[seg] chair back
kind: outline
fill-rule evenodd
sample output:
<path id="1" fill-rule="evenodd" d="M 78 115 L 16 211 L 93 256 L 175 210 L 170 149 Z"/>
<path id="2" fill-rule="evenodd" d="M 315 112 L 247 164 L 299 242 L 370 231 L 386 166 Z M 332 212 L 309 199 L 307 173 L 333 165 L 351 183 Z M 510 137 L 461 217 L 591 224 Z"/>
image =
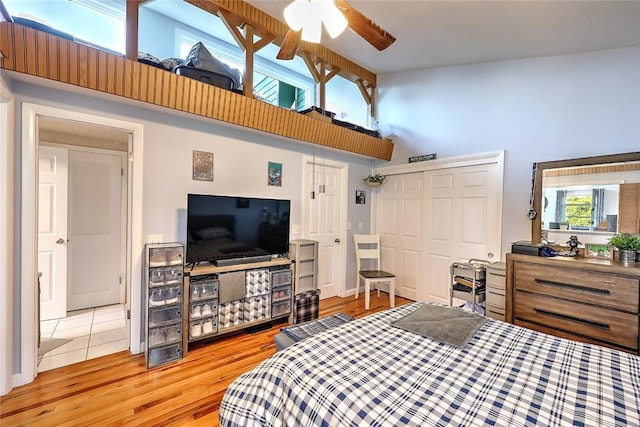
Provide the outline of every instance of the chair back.
<path id="1" fill-rule="evenodd" d="M 381 268 L 380 259 L 380 236 L 377 234 L 353 234 L 357 263 L 357 271 L 362 271 L 362 263 L 365 259 L 369 263 L 375 263 L 371 267 L 366 269 L 375 270 Z"/>

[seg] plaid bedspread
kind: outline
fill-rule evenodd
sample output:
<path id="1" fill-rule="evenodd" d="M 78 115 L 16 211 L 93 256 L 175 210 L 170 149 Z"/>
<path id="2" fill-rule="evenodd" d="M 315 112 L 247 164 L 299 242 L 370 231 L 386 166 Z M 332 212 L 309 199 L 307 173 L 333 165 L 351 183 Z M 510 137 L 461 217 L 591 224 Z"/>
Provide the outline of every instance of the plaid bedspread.
<path id="1" fill-rule="evenodd" d="M 457 348 L 392 327 L 390 322 L 416 309 L 422 303 L 413 303 L 349 322 L 322 332 L 278 353 L 238 378 L 229 386 L 220 407 L 220 421 L 223 426 L 487 426 L 607 426 L 640 425 L 640 358 L 629 354 L 550 336 L 502 322 L 491 320 L 483 326 L 465 348 Z"/>

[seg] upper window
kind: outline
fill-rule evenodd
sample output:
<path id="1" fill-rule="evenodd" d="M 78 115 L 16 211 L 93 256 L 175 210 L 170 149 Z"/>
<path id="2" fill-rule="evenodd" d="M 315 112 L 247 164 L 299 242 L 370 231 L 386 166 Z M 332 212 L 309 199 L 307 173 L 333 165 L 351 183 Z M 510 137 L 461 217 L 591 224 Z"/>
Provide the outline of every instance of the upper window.
<path id="1" fill-rule="evenodd" d="M 272 63 L 256 55 L 254 59 L 254 85 L 253 92 L 256 97 L 272 104 L 287 108 L 302 109 L 312 105 L 312 95 L 314 91 L 313 81 L 309 78 L 304 78 L 296 73 Z M 239 48 L 212 37 L 205 40 L 200 40 L 197 35 L 176 27 L 176 55 L 180 58 L 186 58 L 193 45 L 201 41 L 213 56 L 232 67 L 242 70 L 243 54 Z"/>
<path id="2" fill-rule="evenodd" d="M 87 43 L 103 49 L 121 54 L 125 52 L 125 5 L 123 0 L 86 0 L 50 1 L 2 0 L 12 16 L 31 20 L 69 34 L 73 36 L 75 40 Z"/>

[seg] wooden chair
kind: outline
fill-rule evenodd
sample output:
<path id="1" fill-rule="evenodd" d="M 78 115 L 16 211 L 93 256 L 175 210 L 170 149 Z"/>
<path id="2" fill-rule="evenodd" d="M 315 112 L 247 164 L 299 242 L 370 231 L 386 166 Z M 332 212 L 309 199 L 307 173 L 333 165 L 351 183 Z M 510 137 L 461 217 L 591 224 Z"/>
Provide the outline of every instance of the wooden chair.
<path id="1" fill-rule="evenodd" d="M 370 292 L 372 283 L 388 283 L 389 289 L 390 306 L 395 307 L 395 274 L 380 269 L 381 265 L 380 258 L 380 239 L 379 235 L 370 235 L 354 234 L 354 240 L 357 263 L 357 270 L 358 274 L 356 287 L 355 298 L 358 299 L 361 281 L 364 281 L 365 303 L 365 309 L 369 311 L 370 303 Z M 370 263 L 366 265 L 372 265 L 371 269 L 362 269 L 363 261 Z M 378 294 L 378 298 L 380 295 L 380 290 L 376 287 Z"/>

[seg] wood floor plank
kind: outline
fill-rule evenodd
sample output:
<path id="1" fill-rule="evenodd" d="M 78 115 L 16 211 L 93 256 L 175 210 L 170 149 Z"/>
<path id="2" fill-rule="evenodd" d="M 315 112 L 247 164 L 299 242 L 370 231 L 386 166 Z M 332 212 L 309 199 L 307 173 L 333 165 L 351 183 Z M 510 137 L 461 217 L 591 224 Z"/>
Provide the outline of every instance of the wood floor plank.
<path id="1" fill-rule="evenodd" d="M 7 426 L 125 425 L 130 426 L 218 426 L 219 406 L 226 389 L 233 380 L 275 353 L 274 337 L 286 323 L 279 323 L 266 330 L 254 334 L 242 333 L 213 341 L 192 344 L 186 357 L 180 361 L 147 371 L 144 355 L 133 355 L 125 351 L 41 373 L 33 383 L 19 387 L 0 399 L 0 425 Z M 374 291 L 371 296 L 371 310 L 364 310 L 364 294 L 359 299 L 335 297 L 320 301 L 320 317 L 341 312 L 358 318 L 390 307 L 387 293 L 378 298 Z M 396 297 L 396 306 L 408 303 L 407 299 Z"/>

